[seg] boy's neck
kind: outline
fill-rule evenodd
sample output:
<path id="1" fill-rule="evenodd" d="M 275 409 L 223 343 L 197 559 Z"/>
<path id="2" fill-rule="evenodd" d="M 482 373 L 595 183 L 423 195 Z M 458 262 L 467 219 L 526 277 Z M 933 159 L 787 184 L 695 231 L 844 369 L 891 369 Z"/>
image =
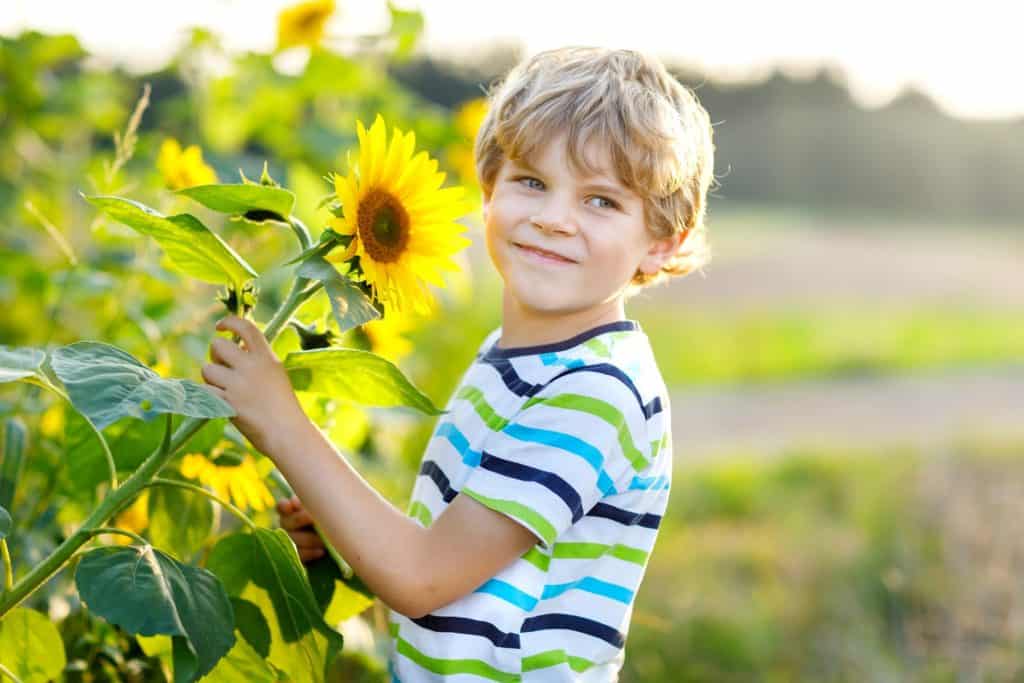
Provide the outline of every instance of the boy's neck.
<path id="1" fill-rule="evenodd" d="M 533 310 L 524 309 L 505 292 L 503 300 L 502 334 L 496 345 L 500 348 L 514 348 L 549 344 L 569 339 L 581 333 L 604 324 L 626 320 L 622 295 L 618 296 L 599 307 L 567 314 L 563 313 L 544 314 Z"/>

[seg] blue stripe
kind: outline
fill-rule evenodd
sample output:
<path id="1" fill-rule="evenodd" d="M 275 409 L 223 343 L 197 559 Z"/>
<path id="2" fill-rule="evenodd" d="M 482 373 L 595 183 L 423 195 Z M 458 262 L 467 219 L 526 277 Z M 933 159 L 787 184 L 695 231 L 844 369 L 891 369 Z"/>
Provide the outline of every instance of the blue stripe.
<path id="1" fill-rule="evenodd" d="M 475 590 L 476 593 L 484 593 L 492 595 L 521 608 L 526 611 L 530 611 L 536 606 L 538 599 L 522 591 L 508 583 L 497 579 L 491 579 Z"/>
<path id="2" fill-rule="evenodd" d="M 554 353 L 544 353 L 540 355 L 540 359 L 544 365 L 561 365 L 569 369 L 582 367 L 586 364 L 582 359 L 576 358 L 575 359 L 569 358 L 570 359 L 563 358 Z"/>
<path id="3" fill-rule="evenodd" d="M 629 487 L 630 490 L 660 490 L 669 488 L 669 479 L 664 475 L 660 475 L 656 477 L 646 477 L 634 476 Z"/>
<path id="4" fill-rule="evenodd" d="M 624 635 L 615 629 L 599 622 L 569 614 L 547 614 L 525 619 L 520 629 L 521 633 L 557 629 L 574 631 L 595 637 L 605 641 L 619 648 L 623 647 L 625 639 Z"/>
<path id="5" fill-rule="evenodd" d="M 613 482 L 603 469 L 604 458 L 600 451 L 590 444 L 575 437 L 561 432 L 527 427 L 512 422 L 502 430 L 514 438 L 523 441 L 551 446 L 575 454 L 587 461 L 598 475 L 598 485 L 605 495 L 613 495 L 616 491 Z"/>
<path id="6" fill-rule="evenodd" d="M 428 476 L 434 481 L 442 495 L 445 502 L 450 503 L 456 496 L 458 492 L 453 489 L 448 478 L 437 463 L 428 459 L 423 461 L 419 474 Z"/>
<path id="7" fill-rule="evenodd" d="M 431 614 L 420 618 L 412 619 L 413 623 L 431 631 L 467 634 L 481 636 L 491 641 L 495 646 L 505 648 L 520 648 L 520 639 L 518 633 L 505 633 L 489 622 L 460 617 L 436 616 Z"/>
<path id="8" fill-rule="evenodd" d="M 456 426 L 450 422 L 446 422 L 438 426 L 435 436 L 447 438 L 452 445 L 460 455 L 464 464 L 470 467 L 474 467 L 478 466 L 480 462 L 481 454 L 470 449 L 468 440 Z"/>
<path id="9" fill-rule="evenodd" d="M 588 576 L 569 583 L 545 586 L 541 599 L 547 599 L 558 596 L 567 591 L 575 588 L 611 599 L 629 605 L 633 598 L 633 592 L 623 586 L 607 582 Z"/>
<path id="10" fill-rule="evenodd" d="M 523 481 L 535 482 L 547 488 L 565 503 L 572 515 L 572 523 L 578 521 L 583 515 L 583 510 L 581 498 L 574 488 L 563 479 L 554 473 L 500 458 L 484 451 L 481 462 L 481 468 L 509 477 Z"/>
<path id="11" fill-rule="evenodd" d="M 599 501 L 587 514 L 588 516 L 604 518 L 618 522 L 625 525 L 631 526 L 635 525 L 651 529 L 658 529 L 662 518 L 661 516 L 649 513 L 637 513 L 619 508 Z"/>

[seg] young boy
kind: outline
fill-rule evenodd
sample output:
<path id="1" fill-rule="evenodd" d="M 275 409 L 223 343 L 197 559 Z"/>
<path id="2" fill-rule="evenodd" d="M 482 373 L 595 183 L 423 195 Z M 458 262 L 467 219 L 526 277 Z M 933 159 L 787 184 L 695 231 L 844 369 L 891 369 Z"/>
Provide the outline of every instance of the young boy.
<path id="1" fill-rule="evenodd" d="M 380 497 L 303 415 L 280 365 L 253 324 L 230 317 L 217 326 L 240 333 L 246 351 L 218 337 L 211 348 L 216 360 L 247 376 L 237 385 L 267 387 L 257 395 L 227 396 L 238 413 L 235 423 L 275 461 L 298 495 L 278 504 L 281 519 L 305 562 L 324 553 L 318 537 L 307 526 L 316 518 L 330 541 L 391 610 L 392 678 L 399 681 L 616 681 L 634 601 L 666 506 L 673 468 L 668 395 L 645 334 L 623 311 L 627 295 L 668 276 L 685 274 L 707 261 L 703 221 L 707 191 L 713 179 L 711 128 L 706 110 L 656 60 L 630 51 L 574 48 L 542 53 L 517 66 L 491 95 L 491 107 L 476 140 L 477 169 L 483 193 L 487 244 L 491 259 L 503 279 L 502 326 L 487 337 L 441 416 L 422 462 L 407 517 Z"/>

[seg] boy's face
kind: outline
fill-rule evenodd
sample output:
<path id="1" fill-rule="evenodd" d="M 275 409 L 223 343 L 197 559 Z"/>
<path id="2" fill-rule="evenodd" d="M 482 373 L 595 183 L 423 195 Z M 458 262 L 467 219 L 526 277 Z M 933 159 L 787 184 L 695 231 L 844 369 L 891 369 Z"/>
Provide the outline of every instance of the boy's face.
<path id="1" fill-rule="evenodd" d="M 583 150 L 602 172 L 587 178 L 572 168 L 563 136 L 542 147 L 535 157 L 524 161 L 505 160 L 498 173 L 490 196 L 483 201 L 488 251 L 504 282 L 506 303 L 512 302 L 524 314 L 539 317 L 573 316 L 578 319 L 597 319 L 621 304 L 621 294 L 638 269 L 655 273 L 671 254 L 679 239 L 655 240 L 646 229 L 642 199 L 619 182 L 605 151 L 592 145 Z M 540 254 L 537 250 L 549 252 L 556 256 Z"/>

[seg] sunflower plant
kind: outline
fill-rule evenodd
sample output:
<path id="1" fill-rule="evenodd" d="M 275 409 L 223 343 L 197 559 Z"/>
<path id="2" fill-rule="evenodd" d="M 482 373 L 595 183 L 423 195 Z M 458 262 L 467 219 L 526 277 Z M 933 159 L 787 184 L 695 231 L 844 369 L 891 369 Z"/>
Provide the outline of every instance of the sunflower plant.
<path id="1" fill-rule="evenodd" d="M 61 645 L 52 625 L 20 605 L 64 566 L 74 565 L 75 588 L 92 613 L 136 636 L 145 651 L 172 664 L 174 681 L 227 680 L 245 670 L 248 680 L 323 681 L 343 645 L 328 620 L 349 613 L 366 605 L 365 587 L 330 561 L 306 569 L 284 530 L 261 528 L 250 516 L 272 505 L 267 480 L 289 492 L 269 460 L 252 451 L 227 421 L 234 410 L 202 384 L 156 372 L 122 348 L 86 339 L 56 348 L 0 347 L 0 383 L 27 383 L 57 395 L 68 409 L 62 422 L 80 427 L 86 444 L 68 458 L 92 458 L 70 466 L 97 474 L 102 492 L 95 509 L 43 560 L 15 578 L 6 542 L 18 532 L 9 494 L 17 487 L 25 432 L 14 420 L 5 428 L 0 473 L 0 553 L 5 579 L 0 596 L 0 652 L 4 646 L 4 629 L 29 629 L 39 637 L 15 654 L 2 674 L 41 670 L 34 664 Z M 299 336 L 299 348 L 282 359 L 295 391 L 366 406 L 411 408 L 429 416 L 442 412 L 387 357 L 366 348 L 346 348 L 338 342 L 358 332 L 380 351 L 406 327 L 393 322 L 434 309 L 429 285 L 444 286 L 443 272 L 457 269 L 452 255 L 469 245 L 457 220 L 466 210 L 461 187 L 446 187 L 436 160 L 415 148 L 415 135 L 395 128 L 390 139 L 379 115 L 369 128 L 357 123 L 359 147 L 345 172 L 327 175 L 333 191 L 323 202 L 331 214 L 317 244 L 293 212 L 296 196 L 264 172 L 259 181 L 192 184 L 195 174 L 174 183 L 176 194 L 206 208 L 202 216 L 222 214 L 250 231 L 288 230 L 296 239 L 299 253 L 281 265 L 293 268 L 287 291 L 262 329 L 270 342 L 287 330 Z M 252 317 L 260 295 L 259 274 L 227 240 L 191 212 L 166 215 L 131 198 L 107 195 L 82 195 L 105 216 L 152 240 L 163 250 L 166 264 L 180 275 L 223 287 L 219 300 L 233 313 Z M 320 329 L 295 319 L 301 307 L 318 298 L 330 312 L 333 326 Z M 199 154 L 167 145 L 161 159 L 164 170 L 188 157 L 191 170 L 202 162 Z M 215 508 L 230 513 L 238 529 L 222 535 L 213 521 Z M 120 445 L 154 444 L 146 457 L 129 458 Z M 408 349 L 392 343 L 386 355 L 395 357 Z M 201 552 L 203 567 L 189 562 Z"/>

